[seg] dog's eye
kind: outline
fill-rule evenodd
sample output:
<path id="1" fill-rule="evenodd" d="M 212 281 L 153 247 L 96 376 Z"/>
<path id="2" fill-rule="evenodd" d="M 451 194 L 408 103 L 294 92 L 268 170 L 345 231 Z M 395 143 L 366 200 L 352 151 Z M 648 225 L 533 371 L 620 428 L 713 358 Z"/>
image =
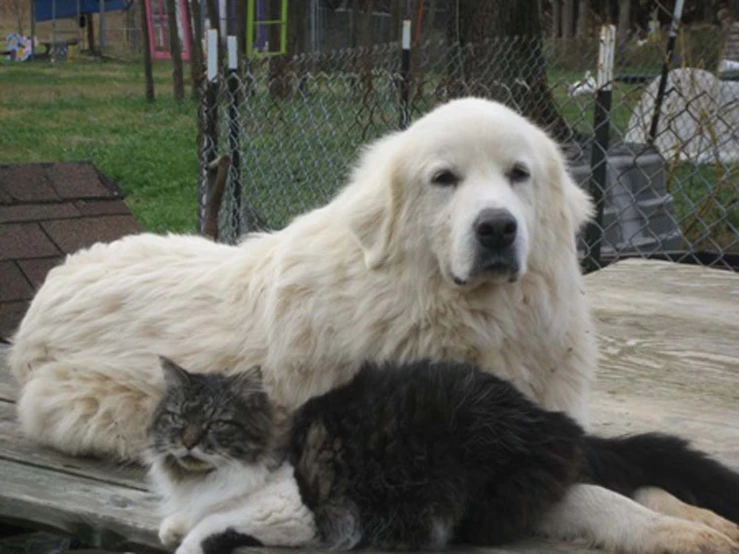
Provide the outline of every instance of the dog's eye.
<path id="1" fill-rule="evenodd" d="M 513 168 L 508 172 L 507 176 L 511 183 L 518 183 L 524 181 L 530 177 L 530 173 L 527 167 L 522 164 L 518 163 L 513 166 Z"/>
<path id="2" fill-rule="evenodd" d="M 450 170 L 445 169 L 436 172 L 433 176 L 431 180 L 432 183 L 439 186 L 455 186 L 460 181 L 459 176 Z"/>

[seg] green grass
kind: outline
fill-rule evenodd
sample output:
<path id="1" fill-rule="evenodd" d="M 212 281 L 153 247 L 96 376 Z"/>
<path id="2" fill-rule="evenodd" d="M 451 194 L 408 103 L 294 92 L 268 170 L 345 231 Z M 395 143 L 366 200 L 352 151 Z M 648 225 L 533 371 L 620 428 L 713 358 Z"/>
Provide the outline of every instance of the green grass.
<path id="1" fill-rule="evenodd" d="M 53 64 L 3 63 L 0 68 L 3 93 L 0 97 L 0 163 L 13 163 L 90 160 L 125 191 L 127 203 L 138 220 L 149 230 L 182 232 L 195 231 L 197 195 L 196 103 L 190 100 L 179 106 L 173 99 L 170 71 L 166 64 L 156 64 L 155 69 L 156 102 L 150 105 L 145 101 L 143 67 L 139 64 L 81 61 Z"/>
<path id="2" fill-rule="evenodd" d="M 717 246 L 729 252 L 739 253 L 739 237 L 736 232 L 739 227 L 739 165 L 727 166 L 720 163 L 699 166 L 683 163 L 667 165 L 667 180 L 669 192 L 675 197 L 675 216 L 684 235 L 696 250 L 716 251 Z"/>

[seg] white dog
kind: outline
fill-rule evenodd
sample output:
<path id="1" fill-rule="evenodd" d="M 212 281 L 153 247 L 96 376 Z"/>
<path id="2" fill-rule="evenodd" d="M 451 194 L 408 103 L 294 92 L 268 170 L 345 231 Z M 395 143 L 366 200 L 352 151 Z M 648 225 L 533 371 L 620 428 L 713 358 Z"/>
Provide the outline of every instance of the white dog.
<path id="1" fill-rule="evenodd" d="M 559 149 L 545 133 L 503 105 L 479 99 L 462 99 L 443 105 L 401 132 L 384 137 L 365 151 L 346 188 L 328 205 L 300 217 L 280 232 L 250 237 L 238 247 L 221 245 L 193 236 L 137 235 L 79 252 L 49 274 L 15 336 L 10 358 L 11 370 L 23 385 L 18 414 L 28 436 L 72 454 L 93 453 L 132 458 L 144 448 L 146 427 L 161 390 L 158 353 L 197 371 L 240 371 L 259 363 L 263 369 L 266 386 L 275 399 L 290 408 L 349 379 L 363 360 L 447 359 L 473 362 L 508 379 L 546 408 L 565 411 L 587 426 L 590 382 L 596 368 L 596 346 L 577 258 L 575 233 L 591 213 L 589 198 L 569 178 Z M 731 539 L 706 524 L 672 517 L 678 513 L 710 524 L 716 516 L 693 508 L 654 492 L 638 497 L 661 513 L 594 485 L 577 485 L 543 525 L 541 532 L 558 537 L 585 537 L 598 544 L 639 553 L 732 552 Z"/>

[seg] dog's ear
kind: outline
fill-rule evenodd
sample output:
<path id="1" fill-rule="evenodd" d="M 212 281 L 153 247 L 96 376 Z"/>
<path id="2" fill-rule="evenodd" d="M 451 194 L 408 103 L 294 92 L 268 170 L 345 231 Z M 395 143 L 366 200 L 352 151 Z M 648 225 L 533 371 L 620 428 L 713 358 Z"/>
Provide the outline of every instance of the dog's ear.
<path id="1" fill-rule="evenodd" d="M 577 185 L 567 171 L 563 167 L 563 188 L 568 216 L 576 233 L 594 216 L 594 207 L 591 196 L 587 192 Z"/>
<path id="2" fill-rule="evenodd" d="M 396 133 L 371 144 L 363 153 L 352 175 L 351 182 L 343 194 L 341 199 L 342 207 L 350 231 L 362 249 L 366 266 L 370 269 L 380 267 L 388 258 L 396 232 L 397 222 L 403 199 L 403 188 L 399 172 L 400 147 L 401 133 Z"/>
<path id="3" fill-rule="evenodd" d="M 564 215 L 569 222 L 573 231 L 577 233 L 586 222 L 593 216 L 594 208 L 590 195 L 575 183 L 568 170 L 564 155 L 560 148 L 554 140 L 547 136 L 548 164 L 547 172 L 554 181 L 554 187 L 563 197 Z"/>

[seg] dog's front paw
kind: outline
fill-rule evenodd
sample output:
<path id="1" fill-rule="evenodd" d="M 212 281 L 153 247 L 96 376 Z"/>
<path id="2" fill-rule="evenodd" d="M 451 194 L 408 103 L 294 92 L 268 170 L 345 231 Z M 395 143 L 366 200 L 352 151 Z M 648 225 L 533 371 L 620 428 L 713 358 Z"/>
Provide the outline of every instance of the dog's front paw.
<path id="1" fill-rule="evenodd" d="M 735 542 L 729 537 L 719 531 L 701 523 L 693 522 L 670 517 L 664 523 L 657 525 L 647 542 L 648 547 L 645 552 L 659 554 L 667 552 L 673 554 L 739 554 L 739 544 Z"/>
<path id="2" fill-rule="evenodd" d="M 182 540 L 188 532 L 187 523 L 184 519 L 176 516 L 171 516 L 164 519 L 160 526 L 158 535 L 161 543 L 170 550 L 175 548 Z"/>
<path id="3" fill-rule="evenodd" d="M 726 536 L 739 545 L 739 526 L 709 510 L 694 507 L 686 516 L 687 519 L 702 523 L 718 531 Z"/>
<path id="4" fill-rule="evenodd" d="M 686 503 L 680 500 L 666 491 L 655 487 L 645 487 L 637 491 L 634 497 L 636 501 L 650 509 L 659 513 L 685 520 L 701 523 L 718 531 L 732 540 L 739 543 L 739 526 L 710 510 Z"/>

